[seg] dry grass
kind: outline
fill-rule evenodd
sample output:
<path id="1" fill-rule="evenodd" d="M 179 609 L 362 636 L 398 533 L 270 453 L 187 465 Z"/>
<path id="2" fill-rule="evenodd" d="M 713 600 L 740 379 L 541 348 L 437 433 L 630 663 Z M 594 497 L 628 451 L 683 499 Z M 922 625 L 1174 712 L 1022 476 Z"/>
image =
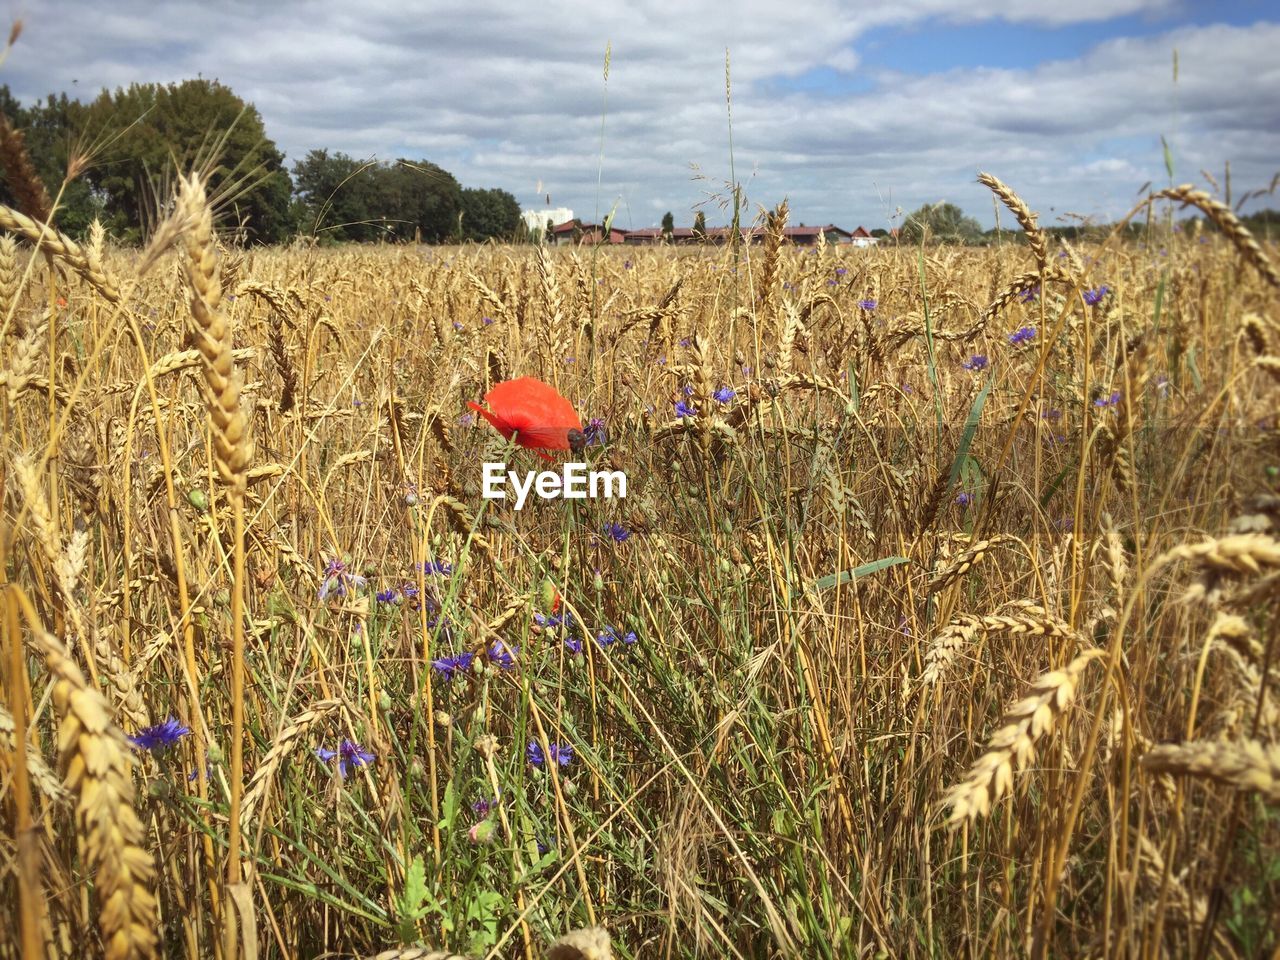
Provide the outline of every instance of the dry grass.
<path id="1" fill-rule="evenodd" d="M 777 241 L 787 212 L 768 217 L 771 240 L 756 249 L 564 251 L 500 248 L 223 249 L 196 179 L 183 182 L 173 218 L 142 262 L 98 234 L 83 246 L 17 211 L 0 209 L 0 279 L 4 502 L 0 549 L 5 611 L 29 595 L 28 613 L 4 620 L 5 706 L 0 717 L 0 902 L 44 905 L 21 934 L 52 957 L 186 955 L 433 957 L 426 943 L 474 956 L 643 957 L 1065 956 L 1264 955 L 1280 946 L 1264 918 L 1280 912 L 1276 599 L 1280 576 L 1274 256 L 1211 198 L 1180 188 L 1166 198 L 1209 211 L 1224 233 L 1057 249 L 1012 188 L 985 178 L 1027 232 L 1027 243 L 987 249 L 794 249 Z M 629 474 L 627 500 L 527 506 L 481 499 L 480 463 L 506 456 L 499 438 L 465 412 L 495 381 L 528 374 L 551 381 L 609 435 L 587 458 Z M 124 739 L 169 716 L 191 731 L 151 754 Z M 530 747 L 573 750 L 566 765 L 530 763 Z M 0 957 L 18 955 L 19 931 L 0 926 Z M 1094 307 L 1080 293 L 1106 285 L 1112 292 Z"/>

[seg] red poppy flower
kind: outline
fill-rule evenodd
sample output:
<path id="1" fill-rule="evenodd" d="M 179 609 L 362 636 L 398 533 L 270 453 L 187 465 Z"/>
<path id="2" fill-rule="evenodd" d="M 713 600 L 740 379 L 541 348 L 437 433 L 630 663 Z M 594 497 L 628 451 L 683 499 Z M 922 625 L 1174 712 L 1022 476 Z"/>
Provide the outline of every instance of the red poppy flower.
<path id="1" fill-rule="evenodd" d="M 581 422 L 571 403 L 549 385 L 535 378 L 525 377 L 496 384 L 484 397 L 488 410 L 473 401 L 467 405 L 480 414 L 507 439 L 513 439 L 519 445 L 533 450 L 545 459 L 552 460 L 543 450 L 580 450 L 585 443 Z"/>

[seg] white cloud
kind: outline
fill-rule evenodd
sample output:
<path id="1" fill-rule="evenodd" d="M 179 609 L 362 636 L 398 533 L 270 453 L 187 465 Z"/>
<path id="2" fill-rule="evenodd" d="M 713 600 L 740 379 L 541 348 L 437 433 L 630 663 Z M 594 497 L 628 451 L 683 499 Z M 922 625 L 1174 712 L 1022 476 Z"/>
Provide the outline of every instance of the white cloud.
<path id="1" fill-rule="evenodd" d="M 103 86 L 214 75 L 259 107 L 270 133 L 293 160 L 314 146 L 388 158 L 403 154 L 439 163 L 468 185 L 500 185 L 533 204 L 537 180 L 554 201 L 587 216 L 594 210 L 604 115 L 603 208 L 620 198 L 619 223 L 645 227 L 671 208 L 681 223 L 691 219 L 690 207 L 730 175 L 723 53 L 732 51 L 734 161 L 751 199 L 769 204 L 789 195 L 797 219 L 880 226 L 899 203 L 907 209 L 946 196 L 989 221 L 991 200 L 972 180 L 979 168 L 999 174 L 1051 220 L 1050 208 L 1108 215 L 1121 211 L 1143 180 L 1164 178 L 1158 136 L 1170 136 L 1183 180 L 1231 159 L 1236 183 L 1266 182 L 1280 150 L 1280 26 L 1185 28 L 1154 37 L 1107 40 L 1077 60 L 1041 63 L 1036 69 L 964 69 L 926 76 L 867 71 L 859 62 L 858 39 L 877 26 L 1005 20 L 1050 25 L 1170 11 L 1174 0 L 1080 0 L 1066 5 L 1030 0 L 928 0 L 853 8 L 833 0 L 739 0 L 730 16 L 718 1 L 641 0 L 612 8 L 589 2 L 410 4 L 385 0 L 342 6 L 318 2 L 166 4 L 124 0 L 105 13 L 87 0 L 64 0 L 31 8 L 23 38 L 0 75 L 24 99 L 63 89 L 89 97 Z M 827 96 L 778 83 L 823 66 L 872 83 L 870 91 Z M 1177 46 L 1182 64 L 1176 92 L 1170 78 L 1170 53 Z M 612 41 L 606 109 L 603 52 Z M 690 163 L 698 163 L 710 181 L 691 181 Z"/>

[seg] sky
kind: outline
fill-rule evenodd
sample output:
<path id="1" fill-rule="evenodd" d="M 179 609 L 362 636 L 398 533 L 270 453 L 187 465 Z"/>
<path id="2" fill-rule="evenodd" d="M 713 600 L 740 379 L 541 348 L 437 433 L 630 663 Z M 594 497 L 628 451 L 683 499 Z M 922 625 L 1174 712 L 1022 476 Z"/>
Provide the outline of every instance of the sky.
<path id="1" fill-rule="evenodd" d="M 702 208 L 710 225 L 726 222 L 730 182 L 742 184 L 750 215 L 787 198 L 793 223 L 890 228 L 921 204 L 950 200 L 988 227 L 995 221 L 991 195 L 974 180 L 985 169 L 1014 187 L 1049 226 L 1072 214 L 1103 222 L 1127 212 L 1144 183 L 1168 184 L 1161 137 L 1171 146 L 1175 180 L 1213 189 L 1202 170 L 1221 181 L 1229 161 L 1234 195 L 1271 184 L 1280 156 L 1280 0 L 908 0 L 892 3 L 821 0 L 671 0 L 424 3 L 411 0 L 363 0 L 359 3 L 117 0 L 11 0 L 10 16 L 24 19 L 22 38 L 0 70 L 0 78 L 24 103 L 53 91 L 85 99 L 129 83 L 215 78 L 255 105 L 289 165 L 316 147 L 364 158 L 429 160 L 451 171 L 465 186 L 506 188 L 528 209 L 565 206 L 587 221 L 616 210 L 614 223 L 625 228 L 656 226 L 668 209 L 683 226 Z M 1280 207 L 1280 195 L 1250 205 Z M 731 106 L 726 99 L 726 49 Z"/>

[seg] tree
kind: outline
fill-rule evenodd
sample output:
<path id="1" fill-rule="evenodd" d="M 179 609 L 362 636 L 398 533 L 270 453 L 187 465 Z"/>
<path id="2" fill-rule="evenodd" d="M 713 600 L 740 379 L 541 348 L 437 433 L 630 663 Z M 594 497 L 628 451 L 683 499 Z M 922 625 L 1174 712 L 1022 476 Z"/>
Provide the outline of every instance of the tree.
<path id="1" fill-rule="evenodd" d="M 975 219 L 965 216 L 961 208 L 952 203 L 940 202 L 932 205 L 925 205 L 908 215 L 901 230 L 901 237 L 908 243 L 919 243 L 923 237 L 932 241 L 963 244 L 977 241 L 983 234 L 982 228 Z"/>
<path id="2" fill-rule="evenodd" d="M 458 215 L 462 210 L 462 192 L 460 184 L 448 171 L 430 162 L 399 159 L 393 164 L 374 168 L 374 190 L 373 212 L 387 219 L 387 237 L 409 242 L 419 236 L 422 242 L 438 243 L 454 237 L 458 224 Z"/>
<path id="3" fill-rule="evenodd" d="M 513 195 L 502 189 L 482 189 L 466 188 L 461 191 L 461 202 L 464 232 L 467 239 L 483 241 L 489 239 L 508 239 L 514 236 L 521 223 L 519 203 Z"/>
<path id="4" fill-rule="evenodd" d="M 339 151 L 332 154 L 323 149 L 311 151 L 294 165 L 294 177 L 297 193 L 297 227 L 299 232 L 334 241 L 372 239 L 376 230 L 370 223 L 377 190 L 371 162 L 360 161 Z"/>
<path id="5" fill-rule="evenodd" d="M 440 242 L 454 235 L 462 205 L 462 189 L 454 177 L 442 168 L 424 161 L 397 160 L 393 165 L 358 160 L 340 152 L 313 150 L 294 166 L 294 176 L 301 203 L 303 231 L 331 241 L 373 242 L 378 240 Z"/>
<path id="6" fill-rule="evenodd" d="M 116 232 L 123 236 L 138 236 L 142 227 L 157 216 L 154 203 L 167 201 L 165 181 L 174 171 L 184 174 L 195 168 L 208 171 L 210 193 L 251 239 L 267 243 L 284 239 L 289 227 L 290 180 L 282 165 L 284 157 L 267 135 L 259 112 L 217 81 L 197 79 L 169 85 L 135 84 L 112 93 L 104 90 L 84 113 L 84 130 L 113 133 L 109 153 L 87 173 L 90 184 L 104 195 L 106 211 Z"/>
<path id="7" fill-rule="evenodd" d="M 698 210 L 695 216 L 693 227 L 694 237 L 700 240 L 705 239 L 706 231 L 706 218 L 704 210 Z"/>
<path id="8" fill-rule="evenodd" d="M 669 241 L 673 237 L 674 227 L 674 218 L 672 212 L 669 211 L 663 216 L 661 225 L 663 238 Z"/>
<path id="9" fill-rule="evenodd" d="M 870 231 L 870 235 L 874 238 L 882 238 L 889 237 L 890 235 L 889 231 L 883 228 L 875 228 Z"/>
<path id="10" fill-rule="evenodd" d="M 84 237 L 93 220 L 103 213 L 103 200 L 83 177 L 67 180 L 73 156 L 78 156 L 84 123 L 84 106 L 63 94 L 58 97 L 52 95 L 26 109 L 13 97 L 6 85 L 0 88 L 0 108 L 12 126 L 22 134 L 27 154 L 36 173 L 52 200 L 58 200 L 53 220 L 60 230 L 76 238 Z M 17 207 L 16 198 L 6 182 L 0 180 L 0 203 Z"/>

